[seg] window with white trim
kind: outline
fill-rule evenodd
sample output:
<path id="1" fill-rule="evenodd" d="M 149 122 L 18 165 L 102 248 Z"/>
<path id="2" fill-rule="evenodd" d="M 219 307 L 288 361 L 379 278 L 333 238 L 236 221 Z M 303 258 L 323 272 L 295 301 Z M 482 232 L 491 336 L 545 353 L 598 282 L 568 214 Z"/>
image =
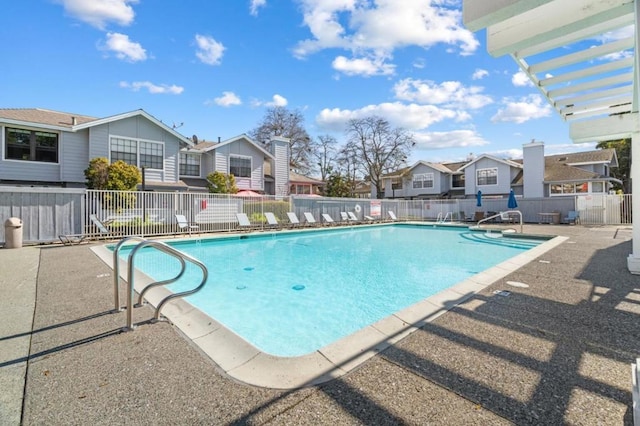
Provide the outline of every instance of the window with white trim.
<path id="1" fill-rule="evenodd" d="M 124 138 L 112 137 L 110 141 L 110 154 L 111 162 L 122 160 L 128 164 L 136 166 L 140 168 L 144 167 L 150 169 L 163 169 L 164 149 L 164 145 L 158 142 L 146 141 Z"/>
<path id="2" fill-rule="evenodd" d="M 417 174 L 413 175 L 413 189 L 428 188 L 433 188 L 434 184 L 434 173 L 425 173 L 423 174 Z"/>
<path id="3" fill-rule="evenodd" d="M 200 176 L 201 158 L 200 154 L 189 153 L 185 153 L 181 152 L 180 155 L 179 171 L 180 175 L 185 176 L 191 176 L 198 177 Z"/>
<path id="4" fill-rule="evenodd" d="M 12 128 L 7 127 L 5 131 L 5 159 L 12 160 L 19 160 L 41 162 L 58 163 L 58 133 Z"/>
<path id="5" fill-rule="evenodd" d="M 603 192 L 603 182 L 591 182 L 591 189 L 589 182 L 579 182 L 577 183 L 551 184 L 550 187 L 550 193 L 552 196 L 557 195 L 567 195 L 584 194 L 592 192 Z"/>
<path id="6" fill-rule="evenodd" d="M 456 174 L 452 176 L 452 188 L 464 188 L 465 186 L 465 174 L 463 173 L 461 174 Z"/>
<path id="7" fill-rule="evenodd" d="M 230 156 L 230 160 L 229 173 L 237 177 L 251 177 L 251 157 L 235 156 Z"/>
<path id="8" fill-rule="evenodd" d="M 476 172 L 476 186 L 491 185 L 497 185 L 498 169 L 496 168 L 487 168 L 485 169 L 478 169 Z"/>

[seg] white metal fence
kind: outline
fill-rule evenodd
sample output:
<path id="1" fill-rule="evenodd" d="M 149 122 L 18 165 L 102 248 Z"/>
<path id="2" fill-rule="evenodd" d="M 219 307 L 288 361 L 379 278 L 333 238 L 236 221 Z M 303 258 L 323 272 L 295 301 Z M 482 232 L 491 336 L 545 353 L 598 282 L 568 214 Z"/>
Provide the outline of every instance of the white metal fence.
<path id="1" fill-rule="evenodd" d="M 365 216 L 388 218 L 388 211 L 392 211 L 402 220 L 435 221 L 442 217 L 449 221 L 475 221 L 479 212 L 484 217 L 507 209 L 507 198 L 484 198 L 478 207 L 476 199 L 434 200 L 380 200 L 315 197 L 275 197 L 271 196 L 243 197 L 232 195 L 180 192 L 130 192 L 45 188 L 0 187 L 0 219 L 3 223 L 8 217 L 17 217 L 23 220 L 23 240 L 28 243 L 43 243 L 57 241 L 59 235 L 85 235 L 91 237 L 115 237 L 131 235 L 153 236 L 172 235 L 184 232 L 178 228 L 175 215 L 184 215 L 188 221 L 197 224 L 201 233 L 229 231 L 238 229 L 236 213 L 245 212 L 255 228 L 269 228 L 263 213 L 272 211 L 281 224 L 288 224 L 287 212 L 293 211 L 304 223 L 304 212 L 310 212 L 318 223 L 323 223 L 322 214 L 327 213 L 336 221 L 341 221 L 341 212 L 353 211 L 361 220 Z M 553 218 L 562 223 L 572 209 L 578 212 L 581 225 L 618 225 L 631 223 L 631 195 L 583 195 L 585 196 L 524 199 L 518 199 L 518 210 L 522 212 L 524 221 L 528 223 L 536 223 Z M 109 235 L 104 235 L 90 218 L 93 215 L 108 225 Z M 0 227 L 0 241 L 4 242 L 4 227 Z"/>

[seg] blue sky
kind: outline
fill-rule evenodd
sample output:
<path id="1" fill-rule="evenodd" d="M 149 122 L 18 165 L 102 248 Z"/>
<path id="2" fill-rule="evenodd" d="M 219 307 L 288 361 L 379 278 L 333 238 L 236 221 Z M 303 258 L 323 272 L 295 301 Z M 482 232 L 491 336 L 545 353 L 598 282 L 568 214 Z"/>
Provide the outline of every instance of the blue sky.
<path id="1" fill-rule="evenodd" d="M 594 149 L 594 144 L 572 145 L 568 127 L 534 88 L 524 82 L 514 61 L 507 57 L 494 58 L 487 54 L 484 32 L 471 33 L 462 26 L 461 0 L 170 0 L 21 0 L 3 4 L 3 24 L 0 28 L 4 54 L 0 56 L 0 81 L 2 108 L 43 108 L 99 117 L 118 114 L 141 108 L 186 135 L 208 140 L 227 139 L 256 128 L 269 105 L 279 105 L 302 112 L 311 137 L 330 133 L 343 142 L 345 124 L 349 119 L 378 114 L 394 125 L 414 132 L 418 142 L 409 161 L 460 161 L 470 153 L 520 159 L 522 145 L 534 139 L 545 142 L 546 154 Z"/>

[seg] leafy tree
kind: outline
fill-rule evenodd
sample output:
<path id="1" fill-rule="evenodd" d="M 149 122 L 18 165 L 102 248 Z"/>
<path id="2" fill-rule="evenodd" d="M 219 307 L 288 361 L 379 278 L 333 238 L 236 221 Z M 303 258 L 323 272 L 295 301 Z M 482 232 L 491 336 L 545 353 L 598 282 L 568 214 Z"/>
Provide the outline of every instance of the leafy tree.
<path id="1" fill-rule="evenodd" d="M 326 180 L 326 184 L 324 188 L 324 195 L 328 197 L 351 197 L 353 194 L 353 186 L 351 182 L 348 177 L 342 175 L 334 172 Z"/>
<path id="2" fill-rule="evenodd" d="M 304 126 L 304 118 L 300 111 L 289 111 L 286 107 L 277 106 L 268 109 L 260 125 L 249 133 L 252 138 L 266 145 L 273 136 L 279 136 L 290 139 L 291 148 L 290 167 L 295 171 L 302 174 L 308 173 L 311 169 L 310 153 L 312 152 L 311 140 Z"/>
<path id="3" fill-rule="evenodd" d="M 376 189 L 377 198 L 382 198 L 383 194 L 382 181 L 382 175 L 399 168 L 406 159 L 415 143 L 413 135 L 401 128 L 392 128 L 388 122 L 380 117 L 371 116 L 360 119 L 353 119 L 349 121 L 346 131 L 348 138 L 346 148 L 353 153 L 357 161 L 356 165 L 361 173 L 367 178 Z"/>
<path id="4" fill-rule="evenodd" d="M 84 172 L 87 182 L 88 189 L 107 190 L 130 191 L 135 190 L 138 184 L 141 183 L 141 172 L 136 166 L 130 165 L 121 160 L 109 164 L 107 159 L 103 157 L 99 157 L 91 160 L 88 167 Z"/>
<path id="5" fill-rule="evenodd" d="M 333 136 L 327 135 L 320 135 L 311 145 L 311 157 L 315 160 L 314 168 L 319 171 L 320 177 L 322 181 L 325 181 L 329 175 L 331 175 L 334 169 L 333 165 L 336 160 L 337 153 L 336 150 L 337 141 Z"/>
<path id="6" fill-rule="evenodd" d="M 601 149 L 615 149 L 619 164 L 617 168 L 612 168 L 610 171 L 611 176 L 622 181 L 622 185 L 614 184 L 614 189 L 621 189 L 626 194 L 631 193 L 630 180 L 631 154 L 631 139 L 626 139 L 607 141 L 602 141 L 597 144 L 596 148 Z"/>
<path id="7" fill-rule="evenodd" d="M 216 171 L 207 175 L 207 184 L 208 188 L 211 193 L 215 193 L 234 194 L 238 192 L 236 184 L 234 174 L 227 174 L 217 171 Z"/>

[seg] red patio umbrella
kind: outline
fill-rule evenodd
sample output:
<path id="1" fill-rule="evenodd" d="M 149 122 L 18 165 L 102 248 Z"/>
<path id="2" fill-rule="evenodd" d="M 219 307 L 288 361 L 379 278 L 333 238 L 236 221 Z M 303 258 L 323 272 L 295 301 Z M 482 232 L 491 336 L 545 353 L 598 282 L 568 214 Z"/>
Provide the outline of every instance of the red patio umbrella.
<path id="1" fill-rule="evenodd" d="M 245 197 L 262 197 L 262 194 L 256 192 L 251 190 L 240 190 L 235 194 L 236 196 Z"/>

